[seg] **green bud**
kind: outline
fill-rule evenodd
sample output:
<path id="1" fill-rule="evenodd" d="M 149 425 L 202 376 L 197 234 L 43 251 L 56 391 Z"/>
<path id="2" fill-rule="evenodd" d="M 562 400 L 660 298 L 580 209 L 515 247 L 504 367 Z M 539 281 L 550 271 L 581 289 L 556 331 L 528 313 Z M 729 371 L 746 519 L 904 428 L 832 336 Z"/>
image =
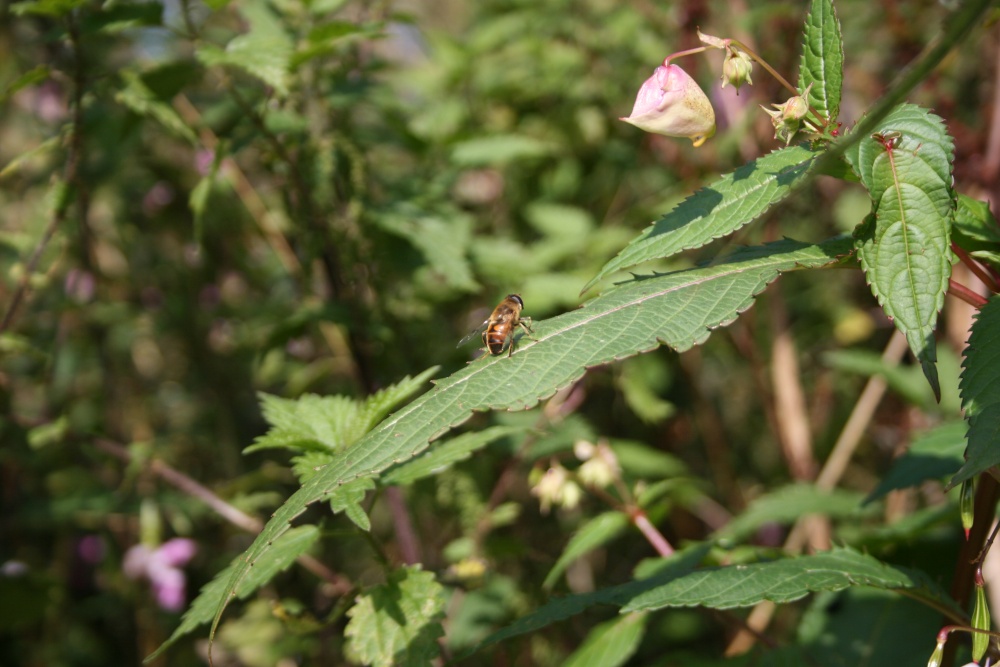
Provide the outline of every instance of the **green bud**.
<path id="1" fill-rule="evenodd" d="M 976 589 L 976 598 L 972 618 L 972 627 L 986 632 L 977 632 L 972 635 L 972 656 L 974 661 L 978 663 L 982 658 L 988 649 L 991 637 L 988 633 L 991 629 L 991 621 L 989 609 L 987 604 L 984 586 L 977 582 Z"/>
<path id="2" fill-rule="evenodd" d="M 960 511 L 962 524 L 967 540 L 969 535 L 974 519 L 974 485 L 972 479 L 967 479 L 962 483 L 960 491 Z"/>
<path id="3" fill-rule="evenodd" d="M 944 643 L 939 642 L 927 663 L 927 667 L 938 667 L 942 664 L 943 658 Z"/>
<path id="4" fill-rule="evenodd" d="M 738 93 L 740 86 L 746 84 L 752 85 L 751 77 L 753 62 L 749 55 L 732 47 L 729 47 L 723 65 L 722 87 L 724 88 L 728 82 L 736 88 Z"/>

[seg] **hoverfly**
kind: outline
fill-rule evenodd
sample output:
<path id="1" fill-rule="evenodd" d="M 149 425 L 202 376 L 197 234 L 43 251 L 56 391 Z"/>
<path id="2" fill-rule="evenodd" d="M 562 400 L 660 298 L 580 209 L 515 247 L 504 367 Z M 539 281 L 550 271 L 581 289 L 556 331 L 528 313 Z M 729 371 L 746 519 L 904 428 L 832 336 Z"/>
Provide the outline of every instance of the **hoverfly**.
<path id="1" fill-rule="evenodd" d="M 531 318 L 521 318 L 520 314 L 524 306 L 521 296 L 517 294 L 509 294 L 495 308 L 489 318 L 460 341 L 458 345 L 460 347 L 476 336 L 482 334 L 483 344 L 491 355 L 501 355 L 506 345 L 508 352 L 508 357 L 512 354 L 514 347 L 514 336 L 518 327 L 522 328 L 530 339 L 532 331 L 531 326 Z"/>

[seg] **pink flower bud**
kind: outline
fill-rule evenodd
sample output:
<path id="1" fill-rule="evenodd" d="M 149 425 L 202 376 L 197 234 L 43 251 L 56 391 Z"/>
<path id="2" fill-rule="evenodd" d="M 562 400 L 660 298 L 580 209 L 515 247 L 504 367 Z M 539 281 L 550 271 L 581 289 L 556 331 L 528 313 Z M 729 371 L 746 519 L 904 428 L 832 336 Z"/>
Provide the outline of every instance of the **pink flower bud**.
<path id="1" fill-rule="evenodd" d="M 620 119 L 648 132 L 675 137 L 685 137 L 691 139 L 697 148 L 715 133 L 715 113 L 706 95 L 689 75 L 677 65 L 667 64 L 656 68 L 654 74 L 644 82 L 638 93 L 631 115 Z"/>

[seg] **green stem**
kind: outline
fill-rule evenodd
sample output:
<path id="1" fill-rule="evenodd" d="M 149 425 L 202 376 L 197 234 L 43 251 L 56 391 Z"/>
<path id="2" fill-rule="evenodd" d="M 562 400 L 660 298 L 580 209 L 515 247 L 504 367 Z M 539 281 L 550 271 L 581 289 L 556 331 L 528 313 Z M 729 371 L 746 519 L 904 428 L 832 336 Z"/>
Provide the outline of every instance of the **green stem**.
<path id="1" fill-rule="evenodd" d="M 738 40 L 733 39 L 729 42 L 742 50 L 769 73 L 794 96 L 799 95 L 799 91 L 779 73 L 754 51 Z M 809 105 L 809 111 L 824 128 L 828 126 L 829 122 L 818 112 Z"/>
<path id="2" fill-rule="evenodd" d="M 663 62 L 663 66 L 668 66 L 672 59 L 700 53 L 707 51 L 709 47 L 702 46 L 674 53 L 667 56 Z"/>

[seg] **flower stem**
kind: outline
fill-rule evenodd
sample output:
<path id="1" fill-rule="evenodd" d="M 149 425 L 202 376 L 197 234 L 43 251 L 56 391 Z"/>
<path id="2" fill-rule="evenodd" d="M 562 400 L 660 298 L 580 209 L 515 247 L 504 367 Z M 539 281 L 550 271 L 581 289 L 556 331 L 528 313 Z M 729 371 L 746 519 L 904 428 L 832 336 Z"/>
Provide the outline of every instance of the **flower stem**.
<path id="1" fill-rule="evenodd" d="M 677 58 L 704 52 L 708 50 L 708 47 L 702 46 L 674 53 L 666 57 L 663 62 L 663 66 L 668 66 L 671 60 Z"/>

